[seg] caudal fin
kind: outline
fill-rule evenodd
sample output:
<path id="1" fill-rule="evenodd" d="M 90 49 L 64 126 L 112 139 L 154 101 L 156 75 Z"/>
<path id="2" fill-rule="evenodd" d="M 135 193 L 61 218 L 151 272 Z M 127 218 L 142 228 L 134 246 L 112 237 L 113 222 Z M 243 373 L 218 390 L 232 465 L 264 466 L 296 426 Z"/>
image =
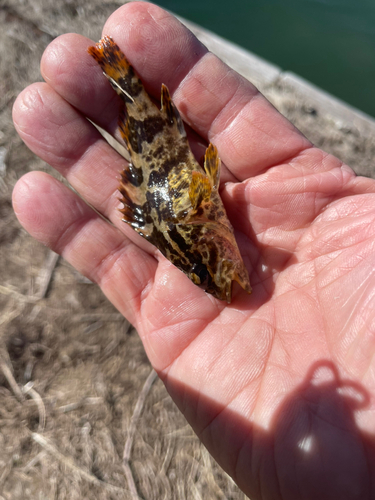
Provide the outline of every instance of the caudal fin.
<path id="1" fill-rule="evenodd" d="M 89 47 L 88 52 L 98 63 L 114 89 L 122 98 L 127 103 L 134 103 L 137 98 L 142 94 L 148 98 L 141 81 L 133 68 L 130 64 L 121 50 L 111 37 L 105 36 L 94 46 Z"/>

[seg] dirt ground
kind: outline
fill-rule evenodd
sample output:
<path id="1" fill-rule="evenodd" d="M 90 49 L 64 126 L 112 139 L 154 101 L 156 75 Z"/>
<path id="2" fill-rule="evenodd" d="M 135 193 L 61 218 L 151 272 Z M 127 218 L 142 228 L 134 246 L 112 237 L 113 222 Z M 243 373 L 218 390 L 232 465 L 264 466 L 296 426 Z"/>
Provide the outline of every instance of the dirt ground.
<path id="1" fill-rule="evenodd" d="M 40 80 L 39 61 L 44 49 L 53 38 L 62 33 L 73 31 L 98 40 L 104 20 L 124 2 L 101 0 L 67 0 L 59 2 L 48 0 L 0 0 L 0 301 L 0 499 L 136 499 L 245 499 L 244 495 L 211 458 L 177 410 L 160 381 L 156 380 L 136 332 L 111 305 L 97 287 L 47 249 L 30 238 L 18 223 L 12 211 L 11 194 L 14 184 L 26 172 L 37 169 L 51 172 L 50 167 L 38 159 L 25 147 L 12 126 L 11 109 L 17 94 L 29 83 Z M 348 123 L 339 123 L 300 99 L 287 88 L 274 85 L 264 90 L 274 104 L 316 144 L 347 162 L 359 173 L 369 175 L 373 172 L 375 149 L 374 138 Z"/>

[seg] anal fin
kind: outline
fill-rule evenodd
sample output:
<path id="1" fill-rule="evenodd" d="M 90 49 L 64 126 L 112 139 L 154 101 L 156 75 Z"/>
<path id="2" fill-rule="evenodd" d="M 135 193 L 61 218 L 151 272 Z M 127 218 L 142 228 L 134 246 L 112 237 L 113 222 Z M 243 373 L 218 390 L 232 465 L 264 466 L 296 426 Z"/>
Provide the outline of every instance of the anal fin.
<path id="1" fill-rule="evenodd" d="M 118 189 L 121 195 L 119 201 L 123 204 L 123 208 L 119 210 L 123 215 L 123 220 L 134 228 L 143 228 L 146 223 L 142 207 L 138 201 L 137 196 L 138 187 L 136 187 L 138 180 L 133 171 L 134 167 L 130 164 L 131 169 L 128 167 L 121 172 L 121 181 Z"/>
<path id="2" fill-rule="evenodd" d="M 135 167 L 132 163 L 129 163 L 127 167 L 121 172 L 121 182 L 124 186 L 126 189 L 126 186 L 130 184 L 135 187 L 140 187 L 143 181 L 143 174 L 142 169 L 140 166 L 139 168 Z"/>

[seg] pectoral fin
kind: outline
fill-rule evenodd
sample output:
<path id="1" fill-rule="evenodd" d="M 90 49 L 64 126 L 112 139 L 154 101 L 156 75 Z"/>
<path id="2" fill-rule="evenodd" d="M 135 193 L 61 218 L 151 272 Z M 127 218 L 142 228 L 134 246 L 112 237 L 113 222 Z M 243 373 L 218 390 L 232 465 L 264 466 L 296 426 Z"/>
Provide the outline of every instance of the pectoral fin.
<path id="1" fill-rule="evenodd" d="M 220 179 L 220 170 L 221 162 L 218 153 L 217 149 L 214 145 L 210 143 L 206 151 L 205 156 L 204 168 L 210 181 L 212 189 L 218 190 Z"/>
<path id="2" fill-rule="evenodd" d="M 204 174 L 193 170 L 192 175 L 192 180 L 190 184 L 189 191 L 189 196 L 191 204 L 194 210 L 198 208 L 203 201 L 209 201 L 212 189 L 211 184 L 209 178 Z"/>

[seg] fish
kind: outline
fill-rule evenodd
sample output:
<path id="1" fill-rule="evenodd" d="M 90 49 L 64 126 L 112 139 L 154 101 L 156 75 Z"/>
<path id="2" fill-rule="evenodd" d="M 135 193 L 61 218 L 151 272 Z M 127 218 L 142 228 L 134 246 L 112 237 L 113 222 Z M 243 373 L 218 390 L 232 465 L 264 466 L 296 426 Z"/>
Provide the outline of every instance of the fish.
<path id="1" fill-rule="evenodd" d="M 148 94 L 139 76 L 111 37 L 105 36 L 94 46 L 89 47 L 88 52 L 99 65 L 113 88 L 121 98 L 122 102 L 119 113 L 118 124 L 121 136 L 130 155 L 130 162 L 122 172 L 119 186 L 122 220 L 148 241 L 158 248 L 163 255 L 187 276 L 196 285 L 216 298 L 231 303 L 232 293 L 232 282 L 236 281 L 247 293 L 251 293 L 249 276 L 238 247 L 232 227 L 219 194 L 220 170 L 221 163 L 216 146 L 210 143 L 206 149 L 203 168 L 196 160 L 190 148 L 183 122 L 166 85 L 161 85 L 161 109 L 154 103 Z"/>

